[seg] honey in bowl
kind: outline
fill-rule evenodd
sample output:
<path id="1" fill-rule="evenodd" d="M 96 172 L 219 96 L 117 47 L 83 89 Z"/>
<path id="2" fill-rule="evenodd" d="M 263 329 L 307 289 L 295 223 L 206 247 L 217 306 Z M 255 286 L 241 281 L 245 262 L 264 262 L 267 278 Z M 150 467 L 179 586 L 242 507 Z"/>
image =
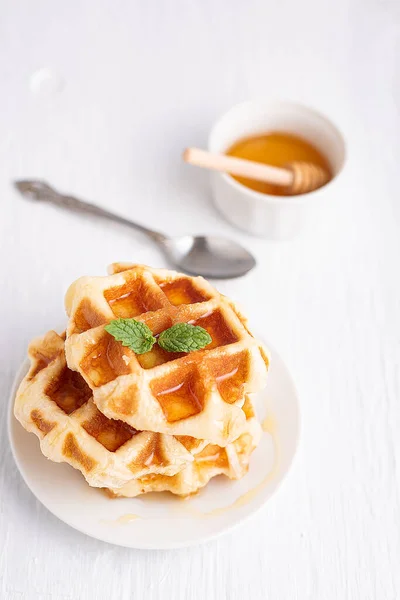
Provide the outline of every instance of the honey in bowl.
<path id="1" fill-rule="evenodd" d="M 323 168 L 332 178 L 330 164 L 320 151 L 308 141 L 295 135 L 282 132 L 270 132 L 265 134 L 243 138 L 234 143 L 225 153 L 229 156 L 240 158 L 279 167 L 284 167 L 289 163 L 296 161 L 302 161 L 313 164 Z M 280 196 L 287 195 L 283 187 L 238 176 L 232 175 L 233 178 L 243 185 L 256 191 L 267 194 Z"/>

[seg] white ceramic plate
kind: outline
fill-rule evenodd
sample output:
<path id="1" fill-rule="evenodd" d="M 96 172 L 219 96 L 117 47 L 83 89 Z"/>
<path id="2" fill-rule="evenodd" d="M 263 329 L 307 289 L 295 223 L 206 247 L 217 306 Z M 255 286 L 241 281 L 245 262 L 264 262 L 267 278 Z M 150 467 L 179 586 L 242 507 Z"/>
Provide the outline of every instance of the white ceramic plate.
<path id="1" fill-rule="evenodd" d="M 10 399 L 9 416 L 9 436 L 14 457 L 21 474 L 31 491 L 48 510 L 70 526 L 94 538 L 125 547 L 148 549 L 176 548 L 203 542 L 224 533 L 257 511 L 275 491 L 289 470 L 297 447 L 299 432 L 299 408 L 295 389 L 285 365 L 277 353 L 272 349 L 270 373 L 266 390 L 255 397 L 256 411 L 261 421 L 265 421 L 265 431 L 259 446 L 253 454 L 248 474 L 239 481 L 233 481 L 223 476 L 215 478 L 196 496 L 183 500 L 167 493 L 146 495 L 132 499 L 111 499 L 97 489 L 89 487 L 79 472 L 68 465 L 52 463 L 41 454 L 37 437 L 26 432 L 13 416 L 13 405 L 16 389 L 27 370 L 28 362 L 24 363 L 16 378 Z"/>

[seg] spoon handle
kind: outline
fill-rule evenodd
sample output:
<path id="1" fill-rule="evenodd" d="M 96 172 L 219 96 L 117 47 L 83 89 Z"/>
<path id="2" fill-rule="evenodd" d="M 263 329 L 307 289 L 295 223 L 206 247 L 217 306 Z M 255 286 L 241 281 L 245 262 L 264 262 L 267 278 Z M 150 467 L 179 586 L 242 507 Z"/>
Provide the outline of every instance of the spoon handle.
<path id="1" fill-rule="evenodd" d="M 128 226 L 141 232 L 153 239 L 157 243 L 164 243 L 168 238 L 159 232 L 150 229 L 111 212 L 93 204 L 80 200 L 74 197 L 61 194 L 44 182 L 37 180 L 20 180 L 15 182 L 15 186 L 24 197 L 34 200 L 41 201 L 45 201 L 55 205 L 75 211 L 101 217 Z"/>

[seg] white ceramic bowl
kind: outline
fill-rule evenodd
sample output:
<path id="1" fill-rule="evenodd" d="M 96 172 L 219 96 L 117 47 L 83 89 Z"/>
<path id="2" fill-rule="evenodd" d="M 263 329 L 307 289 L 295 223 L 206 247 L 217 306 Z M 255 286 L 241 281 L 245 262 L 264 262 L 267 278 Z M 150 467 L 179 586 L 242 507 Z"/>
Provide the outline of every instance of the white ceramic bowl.
<path id="1" fill-rule="evenodd" d="M 258 192 L 248 188 L 238 182 L 229 175 L 215 172 L 211 172 L 213 192 L 215 204 L 228 221 L 249 233 L 271 239 L 290 239 L 300 232 L 304 224 L 324 198 L 331 197 L 339 174 L 342 170 L 345 162 L 345 144 L 342 135 L 329 119 L 314 110 L 302 105 L 288 102 L 247 102 L 235 106 L 218 120 L 210 133 L 208 146 L 211 152 L 223 153 L 235 142 L 243 137 L 275 131 L 292 133 L 308 140 L 327 158 L 332 168 L 333 178 L 327 185 L 313 192 L 296 196 L 274 196 Z"/>

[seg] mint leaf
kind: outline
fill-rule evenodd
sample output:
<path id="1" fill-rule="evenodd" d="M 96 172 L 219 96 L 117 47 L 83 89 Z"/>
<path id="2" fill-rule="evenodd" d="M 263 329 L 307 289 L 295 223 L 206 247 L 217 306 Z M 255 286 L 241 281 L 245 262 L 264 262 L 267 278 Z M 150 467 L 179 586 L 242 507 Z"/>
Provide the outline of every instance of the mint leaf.
<path id="1" fill-rule="evenodd" d="M 123 346 L 127 346 L 137 354 L 142 354 L 150 351 L 156 341 L 150 329 L 147 325 L 132 318 L 120 318 L 110 322 L 110 323 L 105 326 L 105 330 L 117 340 L 121 342 Z"/>
<path id="2" fill-rule="evenodd" d="M 196 326 L 186 323 L 178 323 L 161 333 L 158 338 L 158 344 L 165 350 L 169 352 L 192 352 L 203 348 L 211 343 L 212 339 L 208 332 L 200 326 Z"/>

